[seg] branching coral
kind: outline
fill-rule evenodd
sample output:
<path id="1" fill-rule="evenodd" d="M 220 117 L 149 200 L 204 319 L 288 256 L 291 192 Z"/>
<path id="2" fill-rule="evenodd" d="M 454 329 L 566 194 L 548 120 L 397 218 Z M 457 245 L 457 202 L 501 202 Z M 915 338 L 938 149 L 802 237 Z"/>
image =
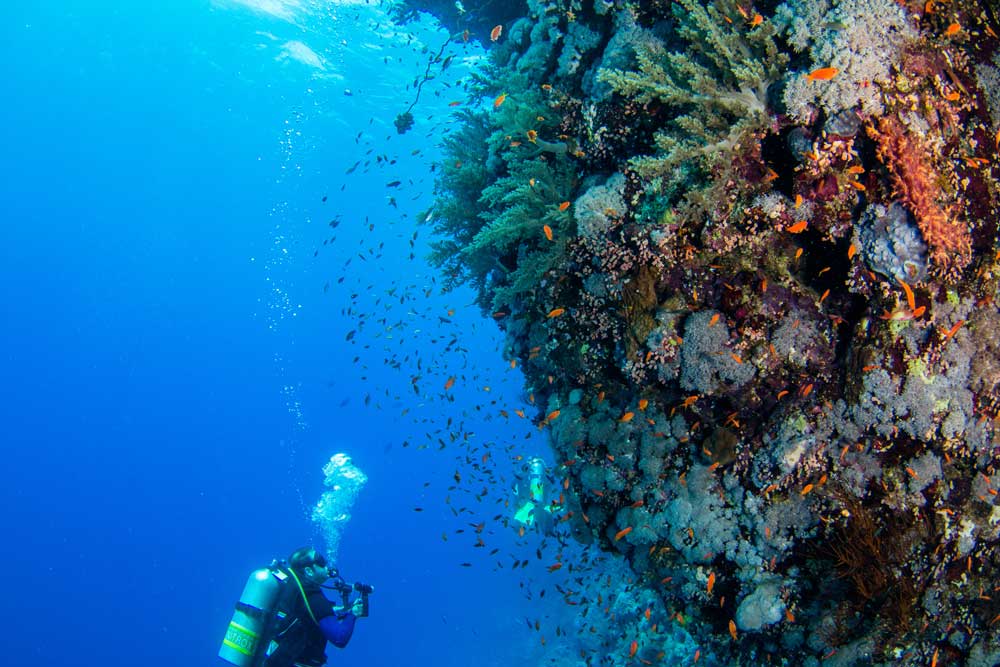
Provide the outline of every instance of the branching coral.
<path id="1" fill-rule="evenodd" d="M 466 261 L 490 274 L 490 289 L 494 291 L 493 299 L 488 308 L 495 310 L 510 304 L 514 297 L 537 287 L 543 274 L 554 266 L 565 247 L 567 239 L 573 232 L 573 221 L 568 211 L 560 210 L 560 202 L 572 192 L 574 181 L 572 169 L 562 161 L 517 160 L 511 163 L 509 175 L 499 179 L 483 191 L 481 200 L 488 208 L 480 215 L 486 222 L 463 252 Z M 549 241 L 543 230 L 546 225 L 552 230 L 553 240 Z"/>
<path id="2" fill-rule="evenodd" d="M 442 166 L 442 174 L 436 185 L 437 205 L 424 219 L 432 225 L 437 238 L 433 243 L 429 262 L 443 270 L 446 288 L 451 288 L 466 281 L 471 281 L 474 287 L 481 291 L 485 286 L 490 268 L 471 265 L 463 251 L 469 247 L 483 225 L 479 216 L 485 207 L 479 200 L 480 194 L 495 177 L 487 167 L 488 154 L 486 140 L 490 133 L 489 119 L 485 113 L 462 111 L 459 116 L 459 130 L 444 138 L 443 147 L 447 157 Z"/>
<path id="3" fill-rule="evenodd" d="M 515 299 L 537 287 L 543 275 L 558 262 L 575 230 L 571 213 L 559 205 L 573 195 L 577 182 L 567 143 L 555 136 L 554 121 L 547 120 L 549 109 L 545 97 L 536 89 L 529 93 L 530 87 L 524 75 L 513 75 L 505 82 L 509 89 L 525 89 L 525 93 L 494 107 L 494 113 L 463 112 L 459 132 L 444 139 L 445 159 L 437 188 L 439 206 L 432 213 L 436 232 L 447 238 L 435 242 L 430 260 L 447 271 L 448 287 L 469 280 L 477 290 L 481 307 L 488 311 L 510 306 Z M 478 94 L 485 96 L 487 89 L 480 84 Z"/>
<path id="4" fill-rule="evenodd" d="M 749 29 L 735 0 L 715 0 L 704 6 L 697 0 L 679 0 L 674 9 L 678 17 L 677 34 L 689 44 L 685 52 L 669 52 L 661 39 L 650 36 L 635 45 L 638 70 L 607 69 L 599 74 L 599 79 L 609 84 L 620 95 L 647 103 L 660 103 L 681 112 L 674 120 L 675 129 L 656 133 L 655 141 L 659 154 L 633 159 L 633 166 L 647 178 L 668 174 L 685 159 L 700 158 L 711 164 L 729 160 L 734 149 L 750 135 L 768 127 L 767 93 L 769 86 L 779 78 L 787 59 L 774 42 L 775 28 L 767 21 Z"/>

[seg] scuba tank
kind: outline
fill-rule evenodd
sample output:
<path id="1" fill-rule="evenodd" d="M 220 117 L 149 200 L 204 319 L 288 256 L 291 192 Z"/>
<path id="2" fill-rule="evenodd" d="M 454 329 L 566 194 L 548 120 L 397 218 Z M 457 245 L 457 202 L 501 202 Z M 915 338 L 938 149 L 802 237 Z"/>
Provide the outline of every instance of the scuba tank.
<path id="1" fill-rule="evenodd" d="M 530 461 L 529 468 L 529 487 L 531 500 L 538 505 L 542 505 L 544 501 L 545 462 L 540 458 L 536 457 Z"/>
<path id="2" fill-rule="evenodd" d="M 288 595 L 295 593 L 294 587 L 287 585 L 288 575 L 273 562 L 272 566 L 258 569 L 252 572 L 237 603 L 218 654 L 220 658 L 237 667 L 258 667 L 263 664 L 275 629 L 278 611 Z"/>

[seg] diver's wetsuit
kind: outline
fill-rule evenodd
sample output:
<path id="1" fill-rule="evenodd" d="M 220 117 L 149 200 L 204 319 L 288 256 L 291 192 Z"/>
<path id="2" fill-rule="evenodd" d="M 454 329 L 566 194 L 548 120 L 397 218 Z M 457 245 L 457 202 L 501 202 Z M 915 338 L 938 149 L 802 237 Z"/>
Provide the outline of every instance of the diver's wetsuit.
<path id="1" fill-rule="evenodd" d="M 339 648 L 344 648 L 352 636 L 356 619 L 355 615 L 349 611 L 337 611 L 329 600 L 324 596 L 320 587 L 303 576 L 299 575 L 309 605 L 319 625 L 313 622 L 300 594 L 296 592 L 289 609 L 284 610 L 287 615 L 279 624 L 275 637 L 278 647 L 265 661 L 265 667 L 290 667 L 294 665 L 319 666 L 326 663 L 325 645 L 328 641 Z"/>

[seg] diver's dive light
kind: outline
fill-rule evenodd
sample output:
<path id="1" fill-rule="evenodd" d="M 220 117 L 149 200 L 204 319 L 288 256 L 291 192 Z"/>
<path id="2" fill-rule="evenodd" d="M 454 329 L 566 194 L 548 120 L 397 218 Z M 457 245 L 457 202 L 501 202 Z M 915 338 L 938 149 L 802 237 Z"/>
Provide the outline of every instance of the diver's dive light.
<path id="1" fill-rule="evenodd" d="M 284 589 L 284 581 L 288 576 L 276 568 L 260 568 L 251 574 L 236 606 L 218 654 L 220 658 L 238 667 L 256 667 L 259 663 L 259 659 L 270 640 L 269 636 L 273 628 L 273 619 Z"/>

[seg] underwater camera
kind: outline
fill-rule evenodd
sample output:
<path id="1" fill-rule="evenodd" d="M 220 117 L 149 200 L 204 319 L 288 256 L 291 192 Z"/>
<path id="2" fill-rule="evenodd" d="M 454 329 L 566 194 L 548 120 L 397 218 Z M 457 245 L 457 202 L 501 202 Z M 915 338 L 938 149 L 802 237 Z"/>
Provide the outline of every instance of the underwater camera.
<path id="1" fill-rule="evenodd" d="M 359 593 L 362 603 L 362 608 L 361 617 L 367 617 L 369 614 L 369 603 L 368 596 L 374 592 L 374 586 L 360 582 L 356 582 L 352 584 L 347 582 L 337 574 L 331 584 L 325 584 L 324 587 L 335 590 L 342 596 L 342 606 L 346 608 L 350 607 L 349 598 L 350 594 L 355 591 Z"/>

